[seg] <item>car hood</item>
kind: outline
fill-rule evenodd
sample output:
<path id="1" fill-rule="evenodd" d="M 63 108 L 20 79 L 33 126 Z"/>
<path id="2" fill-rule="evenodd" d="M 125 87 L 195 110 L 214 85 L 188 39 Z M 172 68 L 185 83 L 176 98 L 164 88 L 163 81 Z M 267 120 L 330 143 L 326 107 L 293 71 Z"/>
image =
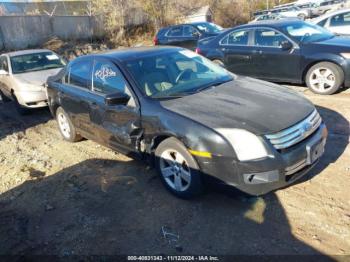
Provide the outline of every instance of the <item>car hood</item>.
<path id="1" fill-rule="evenodd" d="M 337 36 L 330 39 L 318 42 L 313 43 L 313 44 L 324 45 L 328 45 L 340 47 L 345 47 L 349 49 L 350 49 L 350 38 L 345 37 L 341 37 Z"/>
<path id="2" fill-rule="evenodd" d="M 315 109 L 314 105 L 301 95 L 284 87 L 258 80 L 246 77 L 237 77 L 235 80 L 193 95 L 186 96 L 178 99 L 160 101 L 161 105 L 166 109 L 191 119 L 213 129 L 224 128 L 235 128 L 244 129 L 259 135 L 273 133 L 280 131 L 289 127 L 304 119 Z"/>
<path id="3" fill-rule="evenodd" d="M 14 77 L 18 80 L 22 82 L 41 86 L 46 83 L 46 82 L 48 78 L 49 77 L 57 74 L 62 68 L 56 68 L 58 69 L 53 69 L 40 71 L 30 72 L 18 74 L 15 74 Z"/>

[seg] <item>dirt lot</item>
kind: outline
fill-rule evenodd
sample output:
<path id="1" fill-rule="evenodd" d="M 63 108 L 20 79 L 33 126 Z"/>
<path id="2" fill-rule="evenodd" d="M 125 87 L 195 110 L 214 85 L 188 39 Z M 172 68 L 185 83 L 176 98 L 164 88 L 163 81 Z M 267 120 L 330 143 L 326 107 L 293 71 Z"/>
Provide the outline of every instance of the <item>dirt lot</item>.
<path id="1" fill-rule="evenodd" d="M 232 254 L 305 254 L 350 255 L 350 149 L 349 145 L 350 129 L 350 91 L 331 96 L 316 96 L 301 88 L 297 88 L 316 104 L 330 131 L 326 154 L 316 168 L 299 184 L 259 198 L 248 197 L 231 188 L 212 186 L 204 196 L 192 201 L 184 201 L 175 198 L 166 192 L 155 172 L 144 164 L 128 158 L 89 141 L 72 144 L 63 141 L 57 131 L 56 122 L 52 120 L 47 110 L 39 110 L 28 116 L 22 117 L 15 114 L 11 103 L 0 104 L 0 254 L 53 254 L 63 256 L 67 255 L 160 254 L 213 254 L 217 255 Z"/>

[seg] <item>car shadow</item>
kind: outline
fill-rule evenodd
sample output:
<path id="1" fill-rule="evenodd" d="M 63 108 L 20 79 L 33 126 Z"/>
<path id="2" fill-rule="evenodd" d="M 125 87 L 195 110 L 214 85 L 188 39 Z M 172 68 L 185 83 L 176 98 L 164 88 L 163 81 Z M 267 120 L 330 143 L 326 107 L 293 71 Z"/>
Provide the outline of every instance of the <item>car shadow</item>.
<path id="1" fill-rule="evenodd" d="M 27 129 L 46 122 L 52 119 L 48 108 L 32 109 L 30 110 L 28 115 L 23 116 L 19 115 L 15 108 L 13 102 L 0 102 L 0 140 L 6 137 L 15 133 L 19 134 L 23 133 L 24 136 Z"/>
<path id="2" fill-rule="evenodd" d="M 35 170 L 28 170 L 28 180 L 21 185 L 0 195 L 0 255 L 56 255 L 60 256 L 83 255 L 157 255 L 166 254 L 181 255 L 186 254 L 201 255 L 205 254 L 218 255 L 270 255 L 321 255 L 321 253 L 295 237 L 292 233 L 290 225 L 284 209 L 275 194 L 270 194 L 265 197 L 248 197 L 237 195 L 235 190 L 227 189 L 211 193 L 190 201 L 177 199 L 165 190 L 154 170 L 148 170 L 143 163 L 134 160 L 127 162 L 102 159 L 90 159 L 67 168 L 47 177 L 42 173 Z"/>

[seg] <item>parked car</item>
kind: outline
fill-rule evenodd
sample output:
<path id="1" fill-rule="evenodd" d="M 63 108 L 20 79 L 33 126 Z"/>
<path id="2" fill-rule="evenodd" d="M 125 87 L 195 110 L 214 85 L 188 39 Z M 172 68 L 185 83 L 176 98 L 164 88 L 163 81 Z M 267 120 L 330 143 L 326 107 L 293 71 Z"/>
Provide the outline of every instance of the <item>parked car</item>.
<path id="1" fill-rule="evenodd" d="M 49 78 L 48 85 L 49 108 L 57 120 L 59 129 L 64 139 L 73 142 L 85 137 L 128 155 L 154 161 L 156 167 L 165 186 L 178 197 L 188 198 L 198 194 L 203 190 L 203 178 L 210 176 L 250 194 L 259 195 L 289 185 L 304 175 L 312 168 L 323 153 L 328 131 L 314 106 L 302 96 L 286 88 L 262 81 L 235 75 L 190 50 L 176 47 L 144 48 L 124 50 L 81 57 L 71 62 L 57 76 Z"/>
<path id="2" fill-rule="evenodd" d="M 279 14 L 285 17 L 290 17 L 294 18 L 296 17 L 302 20 L 306 20 L 305 19 L 310 17 L 310 13 L 309 11 L 304 9 L 300 9 L 299 7 L 292 5 L 291 6 L 281 7 L 272 9 L 271 12 L 273 14 Z"/>
<path id="3" fill-rule="evenodd" d="M 342 86 L 350 87 L 350 39 L 337 37 L 330 32 L 318 26 L 314 25 L 298 20 L 280 20 L 272 21 L 262 22 L 240 26 L 227 31 L 216 37 L 202 40 L 198 44 L 197 52 L 218 63 L 224 66 L 229 70 L 235 73 L 259 78 L 270 81 L 302 84 L 306 83 L 309 88 L 314 92 L 320 94 L 332 94 L 339 90 Z"/>
<path id="4" fill-rule="evenodd" d="M 3 100 L 13 100 L 19 113 L 23 114 L 26 113 L 28 108 L 37 108 L 47 106 L 46 90 L 44 86 L 48 77 L 54 75 L 65 66 L 65 62 L 56 54 L 49 50 L 42 49 L 38 50 L 28 50 L 6 53 L 2 54 L 0 57 L 0 94 Z"/>
<path id="5" fill-rule="evenodd" d="M 255 17 L 263 15 L 271 13 L 270 12 L 270 10 L 257 10 L 259 11 L 255 11 L 253 14 L 254 18 Z"/>
<path id="6" fill-rule="evenodd" d="M 295 6 L 296 6 L 302 10 L 306 10 L 308 12 L 309 16 L 309 18 L 311 18 L 315 17 L 319 15 L 319 12 L 317 3 L 313 2 L 305 2 L 303 3 L 296 3 Z"/>
<path id="7" fill-rule="evenodd" d="M 252 23 L 261 21 L 274 20 L 279 20 L 289 18 L 278 14 L 264 14 L 266 15 L 261 15 L 256 17 L 255 19 L 250 22 Z"/>
<path id="8" fill-rule="evenodd" d="M 194 22 L 196 23 L 184 24 L 176 25 L 163 28 L 159 31 L 154 39 L 154 45 L 167 45 L 178 46 L 193 50 L 194 51 L 197 45 L 198 40 L 201 39 L 212 36 L 215 36 L 219 34 L 223 31 L 223 28 L 213 23 L 205 22 Z"/>
<path id="9" fill-rule="evenodd" d="M 344 10 L 340 10 L 335 12 L 329 13 L 326 14 L 310 21 L 311 23 L 316 24 L 323 27 L 336 34 L 341 35 L 350 36 L 350 9 L 346 9 Z"/>
<path id="10" fill-rule="evenodd" d="M 317 8 L 316 15 L 317 16 L 323 15 L 324 14 L 330 11 L 335 11 L 343 8 L 345 3 L 345 1 L 343 0 L 327 0 L 319 3 Z"/>

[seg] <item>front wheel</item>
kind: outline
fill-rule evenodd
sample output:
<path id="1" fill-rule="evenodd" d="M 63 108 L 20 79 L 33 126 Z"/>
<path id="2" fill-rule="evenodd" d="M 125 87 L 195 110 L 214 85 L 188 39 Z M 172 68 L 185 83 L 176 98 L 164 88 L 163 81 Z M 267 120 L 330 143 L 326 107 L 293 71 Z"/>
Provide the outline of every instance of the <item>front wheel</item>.
<path id="1" fill-rule="evenodd" d="M 1 90 L 0 91 L 0 101 L 4 102 L 8 102 L 11 100 L 9 98 L 5 96 Z"/>
<path id="2" fill-rule="evenodd" d="M 213 61 L 212 59 L 212 62 L 224 68 L 225 68 L 225 65 L 223 61 L 218 59 L 214 59 Z"/>
<path id="3" fill-rule="evenodd" d="M 56 119 L 58 124 L 59 130 L 61 134 L 64 139 L 65 140 L 69 142 L 77 142 L 81 140 L 82 138 L 76 131 L 76 130 L 68 115 L 64 110 L 62 107 L 59 107 L 56 112 Z"/>
<path id="4" fill-rule="evenodd" d="M 312 92 L 323 95 L 328 95 L 333 94 L 338 91 L 344 82 L 344 74 L 342 69 L 337 65 L 333 63 L 329 62 L 321 62 L 311 67 L 308 72 L 306 76 L 306 85 L 310 88 Z"/>
<path id="5" fill-rule="evenodd" d="M 169 191 L 179 198 L 187 199 L 195 197 L 203 192 L 203 186 L 200 172 L 197 164 L 195 160 L 182 143 L 178 140 L 174 138 L 168 138 L 159 144 L 155 152 L 156 160 L 156 167 L 163 183 Z"/>
<path id="6" fill-rule="evenodd" d="M 304 14 L 299 14 L 298 17 L 300 20 L 305 21 L 306 19 L 306 15 Z"/>
<path id="7" fill-rule="evenodd" d="M 15 105 L 15 108 L 18 114 L 24 116 L 30 114 L 30 109 L 27 108 L 23 106 L 18 102 L 17 98 L 13 93 L 12 97 Z"/>

